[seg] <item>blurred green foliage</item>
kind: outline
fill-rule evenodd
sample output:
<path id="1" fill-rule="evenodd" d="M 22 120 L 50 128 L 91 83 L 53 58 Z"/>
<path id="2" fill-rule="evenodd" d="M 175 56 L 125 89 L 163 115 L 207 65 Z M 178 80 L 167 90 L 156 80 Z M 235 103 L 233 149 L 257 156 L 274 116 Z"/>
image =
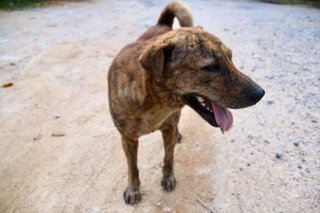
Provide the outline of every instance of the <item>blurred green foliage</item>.
<path id="1" fill-rule="evenodd" d="M 0 9 L 11 10 L 24 8 L 29 7 L 42 5 L 44 2 L 55 1 L 53 0 L 0 0 Z M 260 1 L 272 3 L 281 4 L 302 4 L 310 6 L 312 6 L 320 8 L 320 0 L 260 0 Z"/>
<path id="2" fill-rule="evenodd" d="M 39 5 L 48 0 L 0 0 L 0 9 L 4 9 L 8 10 L 19 9 L 27 7 L 30 7 Z"/>
<path id="3" fill-rule="evenodd" d="M 263 0 L 261 1 L 266 2 L 280 4 L 300 4 L 316 7 L 320 8 L 320 0 Z"/>

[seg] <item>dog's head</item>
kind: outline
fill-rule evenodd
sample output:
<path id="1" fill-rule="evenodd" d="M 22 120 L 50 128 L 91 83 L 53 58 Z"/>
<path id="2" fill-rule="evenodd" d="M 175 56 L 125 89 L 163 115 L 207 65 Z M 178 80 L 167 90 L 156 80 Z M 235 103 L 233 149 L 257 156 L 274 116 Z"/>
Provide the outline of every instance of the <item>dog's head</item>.
<path id="1" fill-rule="evenodd" d="M 196 111 L 208 122 L 214 126 L 220 127 L 222 131 L 228 130 L 231 126 L 232 122 L 232 114 L 227 108 L 232 108 L 234 109 L 247 107 L 255 104 L 263 97 L 265 92 L 260 86 L 238 70 L 232 62 L 232 51 L 227 47 L 217 38 L 209 33 L 204 31 L 200 28 L 181 28 L 181 29 L 169 32 L 159 37 L 147 51 L 141 55 L 139 61 L 142 67 L 151 73 L 151 76 L 160 84 L 171 92 L 180 95 L 186 103 Z"/>

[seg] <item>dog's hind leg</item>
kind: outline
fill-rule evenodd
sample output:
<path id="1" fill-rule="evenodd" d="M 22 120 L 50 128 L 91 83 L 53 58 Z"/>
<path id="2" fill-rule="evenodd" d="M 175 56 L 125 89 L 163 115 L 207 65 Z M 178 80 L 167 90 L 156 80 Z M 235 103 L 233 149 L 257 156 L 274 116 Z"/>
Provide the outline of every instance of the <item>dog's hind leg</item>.
<path id="1" fill-rule="evenodd" d="M 122 145 L 126 156 L 128 167 L 128 185 L 123 195 L 124 197 L 125 202 L 132 205 L 138 203 L 141 199 L 141 197 L 139 187 L 140 187 L 139 172 L 137 165 L 137 159 L 138 143 L 138 139 L 133 140 L 126 137 L 122 135 Z"/>
<path id="2" fill-rule="evenodd" d="M 167 191 L 171 191 L 175 188 L 176 184 L 176 180 L 174 174 L 174 168 L 173 164 L 174 160 L 174 149 L 177 142 L 177 138 L 178 134 L 179 134 L 177 125 L 179 121 L 180 116 L 180 112 L 176 113 L 169 118 L 161 129 L 164 144 L 165 152 L 163 171 L 163 177 L 161 183 L 162 188 Z"/>

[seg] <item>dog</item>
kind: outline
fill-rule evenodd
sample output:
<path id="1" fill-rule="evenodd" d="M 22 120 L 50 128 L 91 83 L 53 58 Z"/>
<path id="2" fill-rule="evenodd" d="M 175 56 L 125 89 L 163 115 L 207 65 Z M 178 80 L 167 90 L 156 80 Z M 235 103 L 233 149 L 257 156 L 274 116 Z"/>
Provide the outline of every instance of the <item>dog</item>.
<path id="1" fill-rule="evenodd" d="M 150 28 L 134 42 L 124 47 L 113 60 L 108 73 L 108 86 L 109 108 L 114 123 L 121 135 L 123 149 L 126 156 L 128 168 L 128 184 L 123 195 L 125 203 L 133 205 L 141 201 L 139 173 L 137 162 L 138 138 L 143 135 L 158 130 L 162 132 L 165 152 L 162 178 L 161 183 L 162 188 L 167 191 L 172 191 L 176 185 L 173 164 L 175 144 L 182 139 L 178 129 L 178 124 L 182 108 L 187 105 L 193 109 L 206 121 L 212 126 L 220 128 L 222 132 L 229 130 L 233 121 L 232 112 L 226 108 L 238 109 L 254 105 L 264 96 L 265 92 L 259 85 L 238 70 L 232 62 L 232 51 L 216 37 L 199 27 L 194 27 L 192 15 L 188 7 L 178 1 L 172 1 L 165 8 L 161 14 L 156 25 Z M 178 18 L 181 28 L 172 30 L 174 18 Z"/>

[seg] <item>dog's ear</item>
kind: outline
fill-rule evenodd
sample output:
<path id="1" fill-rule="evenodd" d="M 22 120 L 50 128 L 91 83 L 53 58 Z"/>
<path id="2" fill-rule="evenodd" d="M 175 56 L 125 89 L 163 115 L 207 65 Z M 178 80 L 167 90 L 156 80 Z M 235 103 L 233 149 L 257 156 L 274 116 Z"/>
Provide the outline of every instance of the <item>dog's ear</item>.
<path id="1" fill-rule="evenodd" d="M 151 73 L 155 79 L 155 80 L 160 81 L 166 69 L 168 64 L 171 59 L 173 47 L 170 45 L 166 44 L 166 45 L 157 46 L 153 46 L 150 48 L 144 53 L 139 57 L 139 62 L 144 69 L 151 72 Z"/>

